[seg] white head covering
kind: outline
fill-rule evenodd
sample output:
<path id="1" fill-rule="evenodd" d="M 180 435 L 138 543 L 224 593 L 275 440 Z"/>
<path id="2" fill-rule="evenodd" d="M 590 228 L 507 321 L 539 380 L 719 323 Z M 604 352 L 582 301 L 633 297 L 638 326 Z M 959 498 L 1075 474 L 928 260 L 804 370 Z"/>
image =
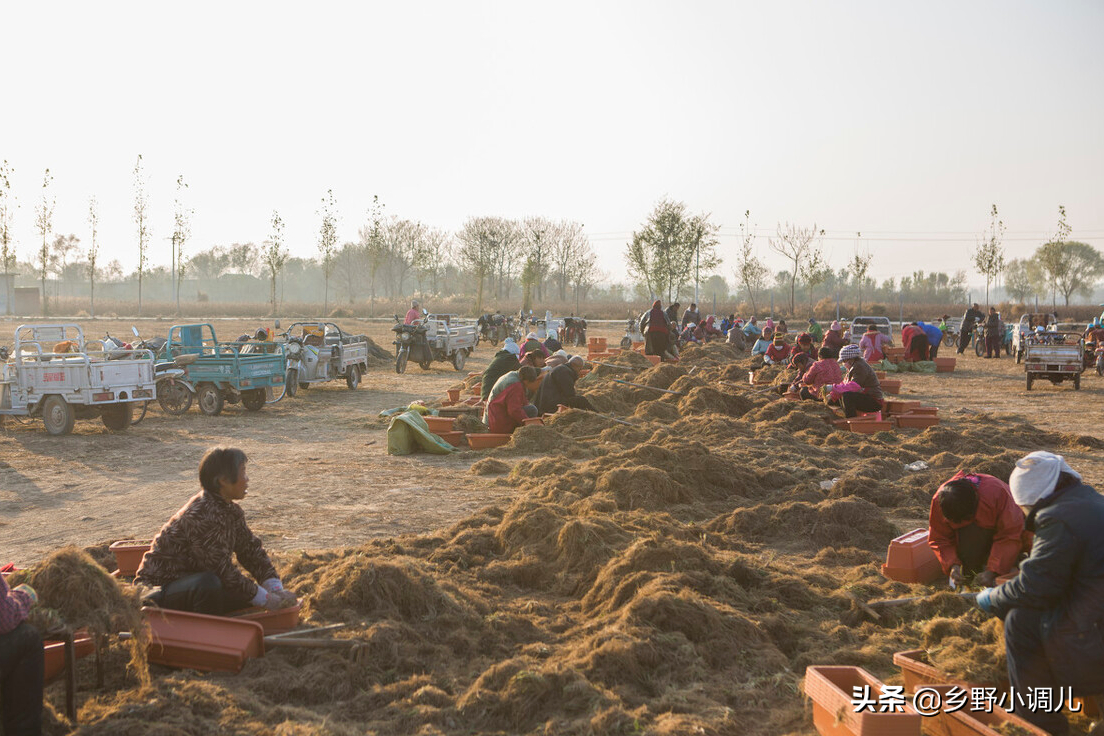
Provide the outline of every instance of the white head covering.
<path id="1" fill-rule="evenodd" d="M 565 349 L 561 349 L 552 354 L 555 356 L 562 357 L 565 362 L 571 357 L 566 351 Z"/>
<path id="2" fill-rule="evenodd" d="M 531 332 L 527 334 L 525 339 L 527 340 L 532 339 L 537 339 L 536 333 L 531 331 Z"/>
<path id="3" fill-rule="evenodd" d="M 1081 476 L 1068 465 L 1063 456 L 1044 451 L 1035 451 L 1017 461 L 1016 466 L 1010 477 L 1010 486 L 1013 497 L 1019 506 L 1033 506 L 1053 493 L 1061 471 L 1068 473 L 1080 480 Z"/>
<path id="4" fill-rule="evenodd" d="M 513 338 L 507 338 L 504 342 L 503 349 L 515 355 L 520 355 L 520 348 L 516 342 Z"/>

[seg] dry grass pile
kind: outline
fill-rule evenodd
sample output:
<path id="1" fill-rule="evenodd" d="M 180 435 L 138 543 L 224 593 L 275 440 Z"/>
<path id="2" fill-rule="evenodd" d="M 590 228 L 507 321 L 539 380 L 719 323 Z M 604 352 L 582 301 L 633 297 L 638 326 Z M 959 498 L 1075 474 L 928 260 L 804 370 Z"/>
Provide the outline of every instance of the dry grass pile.
<path id="1" fill-rule="evenodd" d="M 458 415 L 454 423 L 454 431 L 459 431 L 472 434 L 485 433 L 489 432 L 489 428 L 486 424 L 482 422 L 478 414 L 474 412 L 466 412 Z"/>
<path id="2" fill-rule="evenodd" d="M 743 372 L 723 345 L 688 349 L 679 365 L 641 366 L 633 382 L 683 392 L 681 397 L 613 383 L 627 372 L 591 373 L 584 392 L 638 426 L 627 427 L 597 414 L 570 410 L 542 426 L 520 428 L 498 456 L 525 455 L 508 466 L 491 457 L 472 465 L 472 473 L 509 474 L 496 482 L 514 489 L 508 506 L 487 508 L 449 529 L 284 560 L 279 567 L 287 585 L 303 596 L 310 623 L 346 622 L 345 634 L 364 640 L 372 656 L 358 665 L 328 652 L 276 650 L 235 678 L 197 679 L 179 673 L 159 678 L 153 701 L 130 690 L 94 698 L 82 711 L 91 733 L 136 732 L 140 717 L 162 717 L 171 728 L 242 733 L 514 733 L 537 734 L 708 733 L 775 734 L 812 732 L 798 686 L 808 664 L 858 665 L 894 682 L 893 652 L 924 647 L 933 663 L 953 677 L 989 682 L 1003 669 L 999 622 L 944 593 L 875 621 L 850 618 L 855 601 L 921 595 L 932 589 L 888 581 L 877 571 L 890 539 L 924 522 L 933 490 L 959 467 L 1006 476 L 1016 456 L 1045 442 L 1085 447 L 1078 436 L 1048 435 L 1019 420 L 983 416 L 952 419 L 923 431 L 868 437 L 834 430 L 822 405 L 773 400 L 749 387 L 723 384 Z M 932 469 L 913 473 L 904 466 L 921 459 Z"/>

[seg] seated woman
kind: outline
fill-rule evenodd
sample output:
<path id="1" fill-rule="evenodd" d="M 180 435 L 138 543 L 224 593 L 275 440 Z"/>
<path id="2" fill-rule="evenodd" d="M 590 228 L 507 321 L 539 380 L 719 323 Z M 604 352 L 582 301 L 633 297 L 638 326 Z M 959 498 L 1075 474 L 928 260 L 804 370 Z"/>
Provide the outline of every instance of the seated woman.
<path id="1" fill-rule="evenodd" d="M 589 410 L 594 410 L 593 406 L 585 396 L 577 394 L 575 385 L 580 373 L 585 368 L 585 360 L 580 356 L 576 355 L 571 357 L 567 363 L 553 369 L 543 379 L 535 397 L 535 403 L 540 413 L 553 413 L 557 411 L 560 404 L 574 408 Z"/>
<path id="2" fill-rule="evenodd" d="M 249 530 L 242 508 L 234 502 L 246 497 L 249 480 L 245 469 L 247 458 L 241 449 L 216 447 L 204 454 L 199 466 L 199 478 L 202 490 L 190 499 L 161 529 L 138 569 L 134 583 L 160 588 L 146 599 L 163 608 L 218 615 L 253 605 L 278 610 L 296 604 L 295 594 L 285 590 L 259 538 Z M 248 579 L 233 562 L 234 555 L 254 579 Z"/>
<path id="3" fill-rule="evenodd" d="M 792 355 L 786 367 L 788 369 L 796 372 L 794 379 L 791 383 L 777 386 L 779 394 L 784 395 L 788 393 L 795 394 L 799 392 L 801 387 L 803 377 L 813 363 L 806 353 L 799 352 Z"/>
<path id="4" fill-rule="evenodd" d="M 531 401 L 541 384 L 540 373 L 536 368 L 527 365 L 502 376 L 496 384 L 497 393 L 492 392 L 493 398 L 488 402 L 486 412 L 487 420 L 491 433 L 510 434 L 528 418 L 537 417 L 537 408 Z"/>
<path id="5" fill-rule="evenodd" d="M 752 349 L 752 354 L 753 358 L 760 358 L 766 354 L 767 350 L 770 346 L 773 338 L 773 328 L 766 328 L 753 344 Z"/>
<path id="6" fill-rule="evenodd" d="M 798 336 L 795 344 L 793 348 L 793 354 L 802 353 L 806 354 L 809 358 L 811 363 L 817 359 L 817 351 L 814 346 L 812 336 L 806 332 L 801 332 Z"/>
<path id="7" fill-rule="evenodd" d="M 765 352 L 764 361 L 767 365 L 771 365 L 784 364 L 790 356 L 791 348 L 785 343 L 783 334 L 779 333 L 775 333 L 772 341 Z"/>
<path id="8" fill-rule="evenodd" d="M 842 382 L 842 370 L 838 362 L 833 356 L 833 352 L 830 348 L 822 347 L 819 351 L 817 360 L 801 378 L 802 386 L 799 392 L 803 400 L 818 399 L 821 387 L 831 384 L 836 384 Z"/>
<path id="9" fill-rule="evenodd" d="M 848 384 L 849 390 L 841 391 L 838 400 L 846 418 L 854 418 L 859 411 L 866 412 L 880 411 L 884 404 L 884 396 L 874 370 L 863 358 L 858 345 L 847 345 L 840 352 L 839 361 L 846 370 L 844 377 L 844 384 Z"/>
<path id="10" fill-rule="evenodd" d="M 891 346 L 892 342 L 889 337 L 879 331 L 876 325 L 870 324 L 860 341 L 859 347 L 862 352 L 862 358 L 868 363 L 881 362 L 884 357 L 884 349 L 887 345 Z"/>

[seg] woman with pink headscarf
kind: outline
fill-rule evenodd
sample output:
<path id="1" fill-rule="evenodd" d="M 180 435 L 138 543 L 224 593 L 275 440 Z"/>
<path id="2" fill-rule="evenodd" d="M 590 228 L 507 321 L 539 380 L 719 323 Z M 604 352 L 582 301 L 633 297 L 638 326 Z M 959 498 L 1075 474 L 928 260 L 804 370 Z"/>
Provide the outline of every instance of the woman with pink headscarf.
<path id="1" fill-rule="evenodd" d="M 841 348 L 848 343 L 842 335 L 842 327 L 839 321 L 837 320 L 832 322 L 827 333 L 825 333 L 821 346 L 830 350 L 834 359 L 838 358 Z"/>

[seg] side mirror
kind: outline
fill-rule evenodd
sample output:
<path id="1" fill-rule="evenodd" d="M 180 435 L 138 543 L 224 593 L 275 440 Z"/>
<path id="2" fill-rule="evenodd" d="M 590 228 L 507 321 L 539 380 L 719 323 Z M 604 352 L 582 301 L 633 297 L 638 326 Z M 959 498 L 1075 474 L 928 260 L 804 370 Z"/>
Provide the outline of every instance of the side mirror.
<path id="1" fill-rule="evenodd" d="M 132 332 L 135 337 L 139 337 L 139 333 L 138 329 L 134 326 L 132 326 Z"/>
<path id="2" fill-rule="evenodd" d="M 424 308 L 423 307 L 422 312 L 423 316 L 428 316 L 428 311 Z"/>

